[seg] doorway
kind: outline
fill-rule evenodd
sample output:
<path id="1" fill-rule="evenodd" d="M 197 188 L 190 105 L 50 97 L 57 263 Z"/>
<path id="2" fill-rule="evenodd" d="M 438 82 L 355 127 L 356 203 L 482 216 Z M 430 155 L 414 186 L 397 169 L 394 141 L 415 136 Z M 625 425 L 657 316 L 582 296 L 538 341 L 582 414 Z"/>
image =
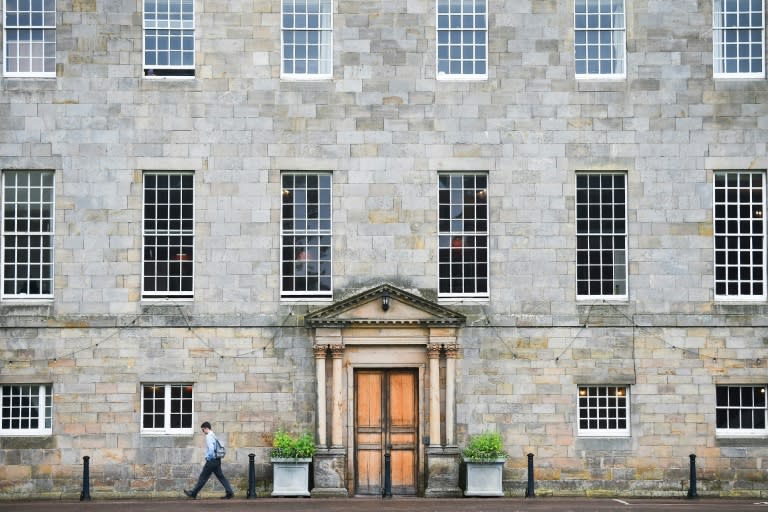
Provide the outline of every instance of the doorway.
<path id="1" fill-rule="evenodd" d="M 384 488 L 385 454 L 389 453 L 391 462 L 391 489 L 393 495 L 416 495 L 418 491 L 417 469 L 418 439 L 418 416 L 417 371 L 409 369 L 367 369 L 354 371 L 355 409 L 354 415 L 355 469 L 355 493 L 359 495 L 381 495 Z"/>

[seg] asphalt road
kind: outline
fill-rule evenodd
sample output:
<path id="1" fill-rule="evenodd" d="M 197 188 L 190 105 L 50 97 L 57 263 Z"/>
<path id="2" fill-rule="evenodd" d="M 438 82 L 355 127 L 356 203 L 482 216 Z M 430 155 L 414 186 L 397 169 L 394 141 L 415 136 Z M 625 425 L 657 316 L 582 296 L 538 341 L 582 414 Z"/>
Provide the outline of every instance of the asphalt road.
<path id="1" fill-rule="evenodd" d="M 553 498 L 549 497 L 528 499 L 522 498 L 452 499 L 413 499 L 397 498 L 385 500 L 368 498 L 332 499 L 304 498 L 274 498 L 221 500 L 215 497 L 202 499 L 154 500 L 55 501 L 26 501 L 0 502 L 0 511 L 5 512 L 183 512 L 303 512 L 400 512 L 404 511 L 423 512 L 634 512 L 768 512 L 768 499 L 680 499 L 661 498 L 655 499 L 641 499 L 625 498 L 619 499 Z"/>

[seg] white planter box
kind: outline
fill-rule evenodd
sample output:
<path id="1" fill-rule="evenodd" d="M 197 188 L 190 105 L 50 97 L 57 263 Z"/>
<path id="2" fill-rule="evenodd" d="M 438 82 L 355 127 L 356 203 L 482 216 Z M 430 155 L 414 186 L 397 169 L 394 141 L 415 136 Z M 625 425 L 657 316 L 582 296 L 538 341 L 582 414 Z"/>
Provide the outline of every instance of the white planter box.
<path id="1" fill-rule="evenodd" d="M 466 468 L 466 484 L 464 492 L 464 496 L 493 497 L 499 497 L 504 496 L 502 485 L 502 477 L 505 458 L 500 458 L 495 461 L 483 462 L 472 462 L 465 460 Z"/>
<path id="2" fill-rule="evenodd" d="M 279 459 L 273 458 L 271 460 L 273 468 L 273 491 L 271 496 L 311 496 L 308 488 L 309 482 L 309 466 L 312 460 L 311 458 L 303 459 Z"/>

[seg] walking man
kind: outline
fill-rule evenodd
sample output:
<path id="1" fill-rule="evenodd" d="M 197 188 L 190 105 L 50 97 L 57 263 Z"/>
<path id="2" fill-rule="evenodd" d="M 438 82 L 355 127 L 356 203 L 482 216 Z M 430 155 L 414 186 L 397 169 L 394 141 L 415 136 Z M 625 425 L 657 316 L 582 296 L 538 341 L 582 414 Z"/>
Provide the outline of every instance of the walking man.
<path id="1" fill-rule="evenodd" d="M 233 491 L 228 481 L 221 471 L 221 459 L 216 456 L 216 449 L 218 441 L 214 433 L 211 428 L 211 424 L 207 421 L 201 424 L 202 431 L 205 435 L 205 445 L 206 449 L 205 460 L 205 464 L 199 476 L 198 481 L 194 488 L 191 490 L 184 489 L 184 494 L 190 498 L 195 499 L 212 474 L 214 474 L 225 489 L 226 494 L 221 499 L 231 499 L 234 495 Z"/>

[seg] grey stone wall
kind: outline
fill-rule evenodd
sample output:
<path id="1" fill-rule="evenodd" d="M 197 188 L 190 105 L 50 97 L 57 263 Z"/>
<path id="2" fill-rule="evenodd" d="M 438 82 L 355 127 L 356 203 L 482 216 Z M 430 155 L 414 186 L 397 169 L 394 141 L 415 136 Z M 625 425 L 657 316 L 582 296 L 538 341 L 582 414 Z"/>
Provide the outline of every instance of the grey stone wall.
<path id="1" fill-rule="evenodd" d="M 295 82 L 280 79 L 280 1 L 196 2 L 196 77 L 192 80 L 142 79 L 142 17 L 137 2 L 58 1 L 56 79 L 0 79 L 0 169 L 53 169 L 56 173 L 56 287 L 54 301 L 41 305 L 0 303 L 0 382 L 53 382 L 55 403 L 54 436 L 49 439 L 0 438 L 0 497 L 78 495 L 82 456 L 91 455 L 94 492 L 118 495 L 175 495 L 195 478 L 201 451 L 197 438 L 152 439 L 139 435 L 139 383 L 158 376 L 196 382 L 196 420 L 210 419 L 234 450 L 224 470 L 243 489 L 248 453 L 257 453 L 259 480 L 270 477 L 266 454 L 272 430 L 282 425 L 313 429 L 315 392 L 311 340 L 299 319 L 316 305 L 279 302 L 279 175 L 282 170 L 332 170 L 334 182 L 334 291 L 337 298 L 384 279 L 436 295 L 436 172 L 458 170 L 489 171 L 492 297 L 487 303 L 447 303 L 471 317 L 461 336 L 457 405 L 458 439 L 488 427 L 500 428 L 511 456 L 504 473 L 509 492 L 525 486 L 525 453 L 535 453 L 540 491 L 558 494 L 609 493 L 650 495 L 684 493 L 689 452 L 699 454 L 700 493 L 765 496 L 766 441 L 721 441 L 714 437 L 714 385 L 720 377 L 751 382 L 765 376 L 766 304 L 716 304 L 713 299 L 712 172 L 718 169 L 768 169 L 768 87 L 765 80 L 712 80 L 711 1 L 627 1 L 627 79 L 618 81 L 574 80 L 572 1 L 490 1 L 489 79 L 478 82 L 436 81 L 434 1 L 334 2 L 334 69 L 331 81 Z M 624 170 L 629 179 L 629 301 L 617 305 L 581 304 L 575 300 L 574 172 L 578 170 Z M 140 301 L 141 223 L 141 174 L 143 170 L 194 170 L 196 211 L 195 301 L 156 305 Z M 632 385 L 632 437 L 602 442 L 577 438 L 574 433 L 576 385 L 617 380 Z"/>

